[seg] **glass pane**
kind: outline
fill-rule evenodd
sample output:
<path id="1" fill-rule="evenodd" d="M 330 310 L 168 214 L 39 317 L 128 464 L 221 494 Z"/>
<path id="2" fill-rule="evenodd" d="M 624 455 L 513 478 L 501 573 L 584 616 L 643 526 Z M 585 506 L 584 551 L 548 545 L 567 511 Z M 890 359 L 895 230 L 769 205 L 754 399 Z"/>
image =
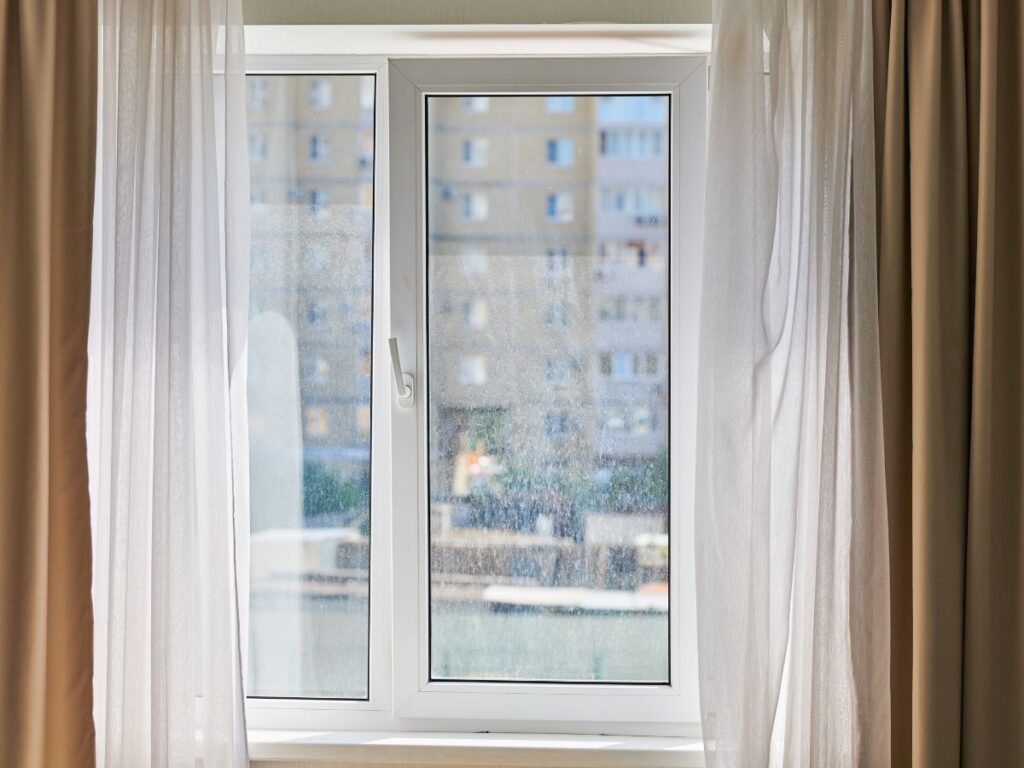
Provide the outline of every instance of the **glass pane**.
<path id="1" fill-rule="evenodd" d="M 252 75 L 248 77 L 252 224 L 249 384 L 251 519 L 248 691 L 251 696 L 365 698 L 368 694 L 370 448 L 374 110 L 373 76 Z"/>
<path id="2" fill-rule="evenodd" d="M 668 95 L 429 97 L 427 100 L 427 287 L 429 394 L 430 665 L 434 680 L 669 682 L 668 550 L 669 504 L 668 302 L 669 100 Z"/>

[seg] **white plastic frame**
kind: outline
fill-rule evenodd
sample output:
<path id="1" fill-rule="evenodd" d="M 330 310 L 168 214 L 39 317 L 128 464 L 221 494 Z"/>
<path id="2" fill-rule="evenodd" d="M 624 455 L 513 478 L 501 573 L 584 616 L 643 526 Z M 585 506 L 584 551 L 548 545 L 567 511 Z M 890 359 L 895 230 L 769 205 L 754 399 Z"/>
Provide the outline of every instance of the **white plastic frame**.
<path id="1" fill-rule="evenodd" d="M 394 707 L 401 717 L 479 718 L 501 722 L 541 719 L 615 723 L 674 724 L 698 721 L 693 544 L 693 488 L 697 321 L 699 316 L 700 240 L 704 167 L 706 63 L 703 59 L 657 58 L 617 59 L 562 58 L 558 59 L 392 60 L 389 67 L 391 160 L 392 332 L 416 348 L 417 408 L 392 415 L 392 467 L 415 467 L 417 471 L 393 475 L 395 591 Z M 670 582 L 671 681 L 668 685 L 528 684 L 431 681 L 429 676 L 426 443 L 427 393 L 425 299 L 424 105 L 427 94 L 510 93 L 661 93 L 671 95 L 671 225 L 670 230 L 671 374 L 671 473 Z"/>
<path id="2" fill-rule="evenodd" d="M 707 63 L 705 55 L 584 59 L 398 59 L 309 54 L 249 56 L 248 72 L 271 74 L 373 74 L 376 78 L 373 409 L 372 484 L 370 696 L 368 700 L 278 699 L 249 698 L 247 702 L 248 725 L 255 729 L 559 732 L 699 736 L 693 549 L 693 496 L 696 357 L 706 123 Z M 668 93 L 672 96 L 670 287 L 671 317 L 671 585 L 672 681 L 666 686 L 430 682 L 427 654 L 426 451 L 424 252 L 422 104 L 427 93 L 505 92 L 622 92 Z M 387 338 L 398 336 L 404 366 L 416 379 L 415 408 L 401 409 L 394 396 Z M 415 468 L 415 472 L 392 473 L 392 467 Z"/>

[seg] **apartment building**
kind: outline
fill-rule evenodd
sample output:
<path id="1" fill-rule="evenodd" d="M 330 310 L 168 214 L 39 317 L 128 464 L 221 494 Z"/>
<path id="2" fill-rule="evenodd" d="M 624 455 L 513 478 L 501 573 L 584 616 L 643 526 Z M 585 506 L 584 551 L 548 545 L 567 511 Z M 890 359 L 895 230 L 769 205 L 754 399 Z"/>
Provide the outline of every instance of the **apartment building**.
<path id="1" fill-rule="evenodd" d="M 369 469 L 372 278 L 374 111 L 372 76 L 254 76 L 248 78 L 249 138 L 252 206 L 251 317 L 268 332 L 251 334 L 252 345 L 273 345 L 266 353 L 276 364 L 251 366 L 250 399 L 257 400 L 251 425 L 253 451 L 273 452 L 273 460 L 258 463 L 272 468 L 270 477 L 254 477 L 253 529 L 302 521 L 280 518 L 302 510 L 302 503 L 280 503 L 284 489 L 302 486 L 303 470 L 328 483 L 336 494 L 365 495 Z M 265 424 L 258 401 L 267 398 L 266 418 L 277 422 Z M 298 420 L 301 432 L 289 422 Z"/>

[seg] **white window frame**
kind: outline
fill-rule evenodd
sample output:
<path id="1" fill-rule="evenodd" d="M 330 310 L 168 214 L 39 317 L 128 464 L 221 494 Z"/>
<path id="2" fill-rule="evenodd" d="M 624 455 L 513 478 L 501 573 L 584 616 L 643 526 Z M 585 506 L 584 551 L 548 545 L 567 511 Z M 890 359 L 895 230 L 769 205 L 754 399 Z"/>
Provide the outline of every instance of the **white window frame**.
<path id="1" fill-rule="evenodd" d="M 376 79 L 373 396 L 371 581 L 369 699 L 357 700 L 249 698 L 246 705 L 249 729 L 533 732 L 694 737 L 700 735 L 696 669 L 695 584 L 692 545 L 697 322 L 699 315 L 700 253 L 706 123 L 706 55 L 645 58 L 414 59 L 289 53 L 248 56 L 250 74 L 373 74 Z M 536 94 L 638 92 L 667 93 L 672 95 L 671 184 L 671 414 L 672 495 L 671 572 L 671 681 L 669 685 L 458 683 L 430 681 L 426 637 L 426 410 L 424 254 L 425 217 L 421 174 L 424 146 L 422 115 L 425 93 L 499 94 L 505 91 Z M 394 398 L 386 338 L 398 336 L 404 365 L 416 378 L 416 405 L 401 409 Z"/>

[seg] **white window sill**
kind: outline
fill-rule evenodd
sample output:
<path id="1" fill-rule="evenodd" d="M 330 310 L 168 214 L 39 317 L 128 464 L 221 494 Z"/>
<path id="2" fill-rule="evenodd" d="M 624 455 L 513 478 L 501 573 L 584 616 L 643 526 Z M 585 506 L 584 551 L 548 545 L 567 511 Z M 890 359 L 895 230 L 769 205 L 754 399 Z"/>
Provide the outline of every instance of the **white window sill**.
<path id="1" fill-rule="evenodd" d="M 250 761 L 257 766 L 262 761 L 329 761 L 344 765 L 353 763 L 451 766 L 470 765 L 504 765 L 515 764 L 573 768 L 607 767 L 652 768 L 667 766 L 678 768 L 704 767 L 703 746 L 700 739 L 636 737 L 436 732 L 361 732 L 254 730 L 249 732 Z"/>

